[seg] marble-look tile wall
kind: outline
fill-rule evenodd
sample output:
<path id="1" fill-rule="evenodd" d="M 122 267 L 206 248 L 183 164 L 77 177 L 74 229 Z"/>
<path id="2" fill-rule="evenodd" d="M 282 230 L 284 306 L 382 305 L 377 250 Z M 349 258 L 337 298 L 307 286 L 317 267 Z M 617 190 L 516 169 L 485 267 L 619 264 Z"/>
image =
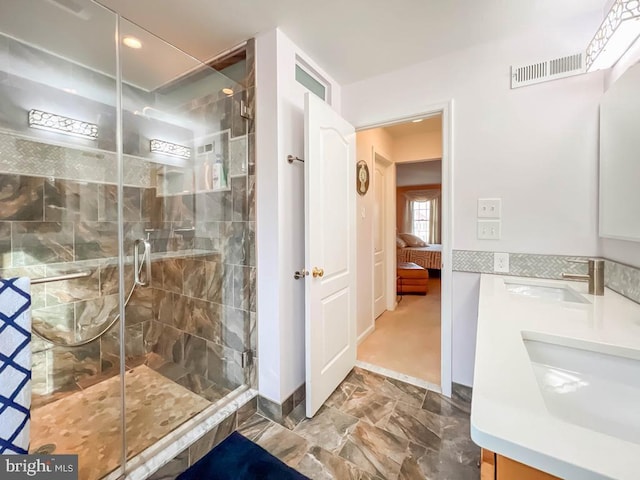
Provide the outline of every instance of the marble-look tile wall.
<path id="1" fill-rule="evenodd" d="M 246 382 L 255 383 L 255 366 L 245 371 L 241 365 L 242 351 L 255 348 L 255 130 L 253 121 L 240 116 L 241 100 L 252 109 L 254 101 L 253 45 L 250 41 L 245 80 L 231 98 L 219 92 L 190 102 L 179 110 L 214 134 L 226 130 L 228 141 L 222 148 L 230 185 L 222 191 L 200 191 L 164 197 L 156 186 L 158 174 L 165 166 L 148 160 L 148 138 L 136 131 L 142 120 L 125 116 L 124 201 L 125 255 L 131 255 L 134 239 L 148 237 L 153 247 L 152 286 L 135 290 L 126 308 L 125 353 L 131 359 L 154 352 L 192 372 L 191 383 L 205 389 L 214 383 L 229 389 Z M 89 278 L 33 286 L 33 323 L 62 343 L 83 340 L 101 331 L 118 312 L 118 219 L 116 178 L 117 157 L 112 151 L 115 132 L 106 127 L 100 137 L 104 150 L 87 149 L 81 140 L 76 146 L 47 143 L 46 137 L 13 124 L 15 116 L 3 115 L 0 122 L 7 130 L 0 135 L 0 277 L 26 275 L 32 278 L 79 271 L 91 271 Z M 38 339 L 34 340 L 34 394 L 45 402 L 111 372 L 117 373 L 119 350 L 118 321 L 108 333 L 98 340 L 77 348 L 56 347 Z M 14 104 L 13 89 L 20 88 L 22 97 L 33 86 L 39 98 L 62 92 L 40 84 L 20 84 L 8 74 L 0 86 L 0 101 L 23 111 Z M 128 89 L 124 93 L 151 105 L 160 97 Z M 127 258 L 125 297 L 133 284 L 131 258 Z M 108 107 L 102 105 L 97 114 L 102 118 L 114 118 Z M 29 50 L 29 55 L 43 59 L 47 54 Z"/>
<path id="2" fill-rule="evenodd" d="M 220 129 L 229 132 L 229 145 L 223 150 L 228 156 L 229 187 L 226 191 L 198 193 L 175 197 L 169 211 L 177 216 L 171 220 L 195 228 L 184 237 L 192 236 L 194 250 L 206 254 L 166 259 L 154 264 L 153 280 L 153 320 L 144 325 L 145 350 L 162 355 L 166 360 L 180 364 L 191 371 L 204 386 L 212 382 L 230 390 L 246 382 L 255 387 L 256 365 L 242 369 L 242 353 L 246 350 L 256 351 L 256 322 L 255 191 L 255 176 L 254 121 L 241 117 L 241 101 L 253 109 L 254 85 L 253 41 L 249 41 L 247 48 L 246 76 L 231 97 L 217 93 L 195 100 L 184 106 L 190 117 L 199 122 L 209 122 L 211 118 Z"/>

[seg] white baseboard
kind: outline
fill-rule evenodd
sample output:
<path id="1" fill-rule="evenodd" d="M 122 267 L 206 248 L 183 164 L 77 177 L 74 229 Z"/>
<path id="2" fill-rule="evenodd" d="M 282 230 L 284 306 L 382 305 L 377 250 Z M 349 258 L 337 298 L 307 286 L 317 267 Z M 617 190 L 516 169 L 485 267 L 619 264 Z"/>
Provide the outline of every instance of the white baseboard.
<path id="1" fill-rule="evenodd" d="M 374 323 L 363 332 L 357 339 L 357 343 L 358 345 L 361 343 L 370 335 L 375 331 L 375 320 Z"/>

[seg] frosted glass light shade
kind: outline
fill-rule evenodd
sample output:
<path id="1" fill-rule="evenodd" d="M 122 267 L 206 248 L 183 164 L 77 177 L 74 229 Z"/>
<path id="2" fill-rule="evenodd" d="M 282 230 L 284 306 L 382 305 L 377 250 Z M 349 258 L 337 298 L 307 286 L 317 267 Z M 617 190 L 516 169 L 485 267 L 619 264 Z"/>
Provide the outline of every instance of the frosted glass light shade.
<path id="1" fill-rule="evenodd" d="M 640 35 L 640 0 L 616 0 L 593 38 L 587 47 L 586 56 L 587 71 L 593 71 L 612 67 Z"/>

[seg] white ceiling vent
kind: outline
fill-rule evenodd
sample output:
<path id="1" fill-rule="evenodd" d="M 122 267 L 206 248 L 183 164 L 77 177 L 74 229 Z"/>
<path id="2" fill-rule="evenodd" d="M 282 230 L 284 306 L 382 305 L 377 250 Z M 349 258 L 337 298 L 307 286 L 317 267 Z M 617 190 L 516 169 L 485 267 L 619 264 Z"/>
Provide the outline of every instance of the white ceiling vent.
<path id="1" fill-rule="evenodd" d="M 559 79 L 582 74 L 586 72 L 583 53 L 572 55 L 532 64 L 511 67 L 511 87 L 512 89 L 540 83 Z"/>

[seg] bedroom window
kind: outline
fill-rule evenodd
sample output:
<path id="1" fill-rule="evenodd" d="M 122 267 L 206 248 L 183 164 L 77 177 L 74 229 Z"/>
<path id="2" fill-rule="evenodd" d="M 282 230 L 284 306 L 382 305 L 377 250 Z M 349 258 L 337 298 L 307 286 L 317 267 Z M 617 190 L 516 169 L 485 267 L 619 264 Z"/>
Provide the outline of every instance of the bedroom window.
<path id="1" fill-rule="evenodd" d="M 413 224 L 412 226 L 413 234 L 421 238 L 423 241 L 428 242 L 429 238 L 431 214 L 431 201 L 412 201 L 412 212 Z"/>

